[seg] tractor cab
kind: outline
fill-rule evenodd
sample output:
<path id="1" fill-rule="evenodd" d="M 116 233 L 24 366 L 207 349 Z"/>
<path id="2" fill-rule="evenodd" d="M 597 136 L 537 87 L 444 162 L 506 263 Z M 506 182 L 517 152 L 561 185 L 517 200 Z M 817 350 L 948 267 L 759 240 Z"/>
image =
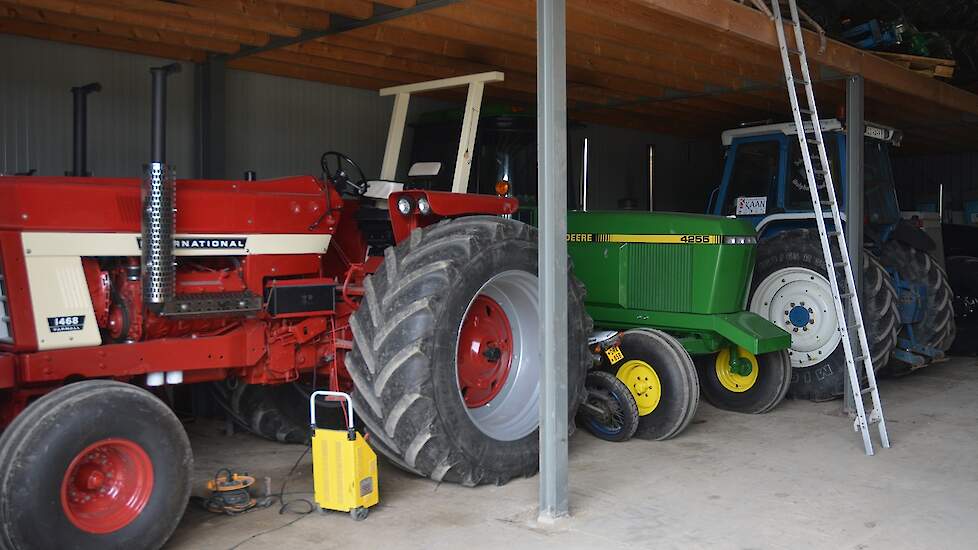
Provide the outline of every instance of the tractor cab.
<path id="1" fill-rule="evenodd" d="M 719 215 L 743 217 L 752 221 L 761 236 L 776 231 L 787 222 L 796 227 L 799 219 L 810 219 L 812 215 L 811 201 L 794 123 L 783 123 L 738 128 L 723 132 L 722 141 L 727 151 L 722 183 L 711 198 L 708 212 Z M 884 126 L 867 123 L 865 135 L 864 171 L 866 220 L 872 227 L 894 227 L 900 218 L 889 155 L 890 147 L 900 145 L 901 132 Z M 843 125 L 838 119 L 824 119 L 821 123 L 833 179 L 840 204 L 844 206 L 846 197 L 846 136 Z M 825 186 L 822 176 L 816 175 L 820 188 Z M 810 129 L 812 124 L 806 123 L 806 129 Z"/>

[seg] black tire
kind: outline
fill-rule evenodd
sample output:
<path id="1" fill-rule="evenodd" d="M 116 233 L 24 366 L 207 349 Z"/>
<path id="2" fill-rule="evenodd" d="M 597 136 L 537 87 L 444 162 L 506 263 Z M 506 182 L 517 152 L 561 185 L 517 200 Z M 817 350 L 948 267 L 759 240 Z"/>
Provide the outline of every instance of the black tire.
<path id="1" fill-rule="evenodd" d="M 619 379 L 609 372 L 595 370 L 587 374 L 586 383 L 587 393 L 586 404 L 602 409 L 604 414 L 600 416 L 581 409 L 577 418 L 578 422 L 597 438 L 613 442 L 621 442 L 629 440 L 638 428 L 639 418 L 639 411 L 632 393 Z"/>
<path id="2" fill-rule="evenodd" d="M 213 383 L 211 388 L 221 407 L 239 427 L 268 440 L 291 444 L 308 444 L 311 436 L 308 402 L 313 386 L 302 382 L 271 385 L 246 384 L 230 380 Z M 345 420 L 336 402 L 317 401 L 317 419 L 322 427 L 343 426 Z"/>
<path id="3" fill-rule="evenodd" d="M 759 243 L 749 302 L 752 309 L 783 329 L 797 328 L 785 325 L 785 319 L 779 315 L 768 312 L 755 294 L 768 278 L 780 270 L 795 267 L 813 271 L 827 279 L 827 273 L 817 231 L 808 227 L 781 232 Z M 896 292 L 883 268 L 873 253 L 864 249 L 863 260 L 864 290 L 861 302 L 864 322 L 873 358 L 874 369 L 878 370 L 889 361 L 896 344 L 899 323 Z M 840 344 L 826 354 L 820 351 L 811 359 L 804 356 L 795 357 L 794 353 L 806 353 L 793 346 L 788 352 L 793 364 L 789 395 L 795 398 L 822 401 L 842 397 L 846 372 L 844 350 Z M 830 305 L 822 313 L 834 319 L 835 315 Z M 795 366 L 798 359 L 811 363 L 814 359 L 819 361 L 805 366 Z M 844 273 L 840 269 L 835 271 L 839 281 L 844 281 Z"/>
<path id="4" fill-rule="evenodd" d="M 954 295 L 955 322 L 957 329 L 956 337 L 950 350 L 953 354 L 964 355 L 978 355 L 978 258 L 969 256 L 952 256 L 947 258 L 947 272 Z"/>
<path id="5" fill-rule="evenodd" d="M 879 259 L 885 268 L 895 271 L 903 279 L 914 285 L 927 285 L 927 300 L 922 319 L 910 325 L 917 341 L 925 345 L 934 347 L 943 352 L 949 350 L 954 340 L 956 329 L 953 306 L 953 293 L 946 273 L 936 260 L 927 253 L 913 248 L 901 241 L 891 240 L 883 246 Z M 910 371 L 910 366 L 895 360 L 884 373 L 896 376 Z"/>
<path id="6" fill-rule="evenodd" d="M 122 548 L 157 549 L 164 544 L 180 521 L 189 497 L 193 460 L 188 437 L 174 413 L 152 394 L 132 385 L 111 381 L 94 380 L 79 382 L 53 391 L 34 402 L 9 425 L 0 440 L 0 525 L 2 547 L 14 550 L 64 548 L 87 549 Z M 83 530 L 70 520 L 62 505 L 62 481 L 73 459 L 91 445 L 107 439 L 125 440 L 141 448 L 149 458 L 152 471 L 152 487 L 144 507 L 129 523 L 111 532 L 99 534 Z"/>
<path id="7" fill-rule="evenodd" d="M 406 241 L 385 250 L 385 260 L 376 273 L 366 279 L 364 300 L 350 322 L 354 337 L 353 350 L 346 356 L 346 366 L 354 382 L 357 411 L 372 437 L 372 446 L 402 468 L 438 481 L 455 482 L 471 486 L 485 483 L 502 484 L 514 476 L 531 476 L 538 470 L 537 408 L 527 401 L 510 418 L 515 426 L 507 436 L 495 437 L 473 419 L 483 407 L 470 408 L 463 402 L 455 365 L 461 325 L 477 295 L 489 293 L 488 282 L 507 277 L 535 281 L 537 270 L 537 230 L 516 220 L 485 216 L 475 216 L 443 221 L 412 233 Z M 568 294 L 568 417 L 571 423 L 584 394 L 585 375 L 591 358 L 584 344 L 592 326 L 583 308 L 583 286 L 570 276 Z M 520 322 L 520 335 L 538 341 L 539 322 Z M 529 299 L 509 305 L 538 315 Z M 528 379 L 539 375 L 539 365 L 526 366 Z"/>
<path id="8" fill-rule="evenodd" d="M 734 391 L 725 387 L 719 378 L 716 367 L 717 354 L 701 356 L 695 358 L 703 398 L 712 405 L 720 409 L 749 414 L 761 414 L 770 411 L 783 401 L 790 386 L 793 369 L 786 349 L 756 356 L 757 366 L 757 378 L 749 388 L 744 391 Z"/>
<path id="9" fill-rule="evenodd" d="M 676 436 L 688 426 L 695 414 L 698 404 L 700 391 L 694 363 L 682 345 L 674 338 L 659 330 L 643 328 L 630 330 L 622 333 L 618 344 L 623 357 L 612 364 L 606 353 L 603 357 L 600 368 L 617 376 L 626 377 L 622 371 L 631 360 L 643 361 L 652 369 L 659 382 L 659 398 L 650 411 L 643 410 L 644 392 L 636 396 L 640 417 L 634 437 L 649 440 L 666 440 Z M 654 381 L 643 378 L 642 383 L 653 389 Z M 645 388 L 629 388 L 633 395 Z"/>

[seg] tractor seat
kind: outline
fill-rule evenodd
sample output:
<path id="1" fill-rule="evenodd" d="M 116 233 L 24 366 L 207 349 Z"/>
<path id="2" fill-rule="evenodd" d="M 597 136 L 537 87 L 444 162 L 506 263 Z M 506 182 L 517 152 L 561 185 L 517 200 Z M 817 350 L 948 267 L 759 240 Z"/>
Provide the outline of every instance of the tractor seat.
<path id="1" fill-rule="evenodd" d="M 372 180 L 368 182 L 368 188 L 363 196 L 367 198 L 373 199 L 386 202 L 391 193 L 399 192 L 403 190 L 404 184 L 399 182 L 384 180 Z"/>

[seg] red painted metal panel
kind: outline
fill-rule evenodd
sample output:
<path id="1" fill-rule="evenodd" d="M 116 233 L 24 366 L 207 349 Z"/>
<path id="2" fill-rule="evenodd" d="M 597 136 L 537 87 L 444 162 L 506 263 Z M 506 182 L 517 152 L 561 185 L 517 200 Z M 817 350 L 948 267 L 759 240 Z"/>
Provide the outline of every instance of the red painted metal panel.
<path id="1" fill-rule="evenodd" d="M 327 186 L 331 211 L 318 225 L 310 229 L 322 216 L 328 202 L 323 187 L 317 178 L 309 176 L 294 177 L 253 182 L 225 180 L 177 180 L 176 230 L 181 233 L 247 234 L 278 233 L 333 233 L 342 199 L 331 186 Z M 0 177 L 0 229 L 35 231 L 136 232 L 140 229 L 140 180 L 114 178 L 30 177 Z"/>
<path id="2" fill-rule="evenodd" d="M 5 353 L 0 353 L 0 389 L 14 388 L 16 382 L 15 373 L 16 355 Z"/>
<path id="3" fill-rule="evenodd" d="M 30 297 L 30 291 L 20 234 L 8 231 L 0 231 L 0 260 L 3 264 L 8 300 L 9 311 L 12 319 L 14 345 L 0 344 L 0 350 L 4 349 L 15 351 L 32 351 L 37 349 L 37 337 L 33 318 L 34 314 Z"/>
<path id="4" fill-rule="evenodd" d="M 416 228 L 431 225 L 445 218 L 482 214 L 489 215 L 502 215 L 515 213 L 518 208 L 518 202 L 515 198 L 495 196 L 419 190 L 410 190 L 397 193 L 392 193 L 389 197 L 389 208 L 395 240 L 399 242 L 408 237 L 411 231 Z M 397 206 L 398 198 L 409 197 L 415 207 L 412 213 L 404 215 L 399 212 Z M 417 210 L 418 200 L 423 197 L 428 201 L 431 207 L 431 214 L 421 215 Z"/>
<path id="5" fill-rule="evenodd" d="M 24 354 L 20 356 L 18 379 L 23 383 L 47 383 L 60 381 L 72 377 L 122 377 L 133 376 L 159 371 L 215 369 L 249 367 L 257 364 L 266 352 L 264 323 L 252 319 L 244 326 L 222 335 L 196 338 L 167 338 L 131 343 L 56 350 Z"/>

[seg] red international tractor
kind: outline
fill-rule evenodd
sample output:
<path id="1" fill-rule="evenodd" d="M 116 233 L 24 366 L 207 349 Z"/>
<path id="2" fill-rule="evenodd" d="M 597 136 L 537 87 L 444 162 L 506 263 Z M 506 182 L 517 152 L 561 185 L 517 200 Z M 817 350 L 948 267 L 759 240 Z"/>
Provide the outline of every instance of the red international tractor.
<path id="1" fill-rule="evenodd" d="M 267 432 L 285 429 L 287 414 L 275 410 L 274 389 L 317 386 L 352 391 L 372 446 L 403 468 L 434 479 L 466 484 L 499 483 L 536 472 L 538 451 L 539 343 L 536 230 L 508 217 L 518 208 L 515 199 L 407 189 L 392 181 L 367 181 L 355 162 L 338 152 L 323 155 L 324 178 L 304 176 L 262 181 L 176 180 L 165 158 L 165 80 L 178 66 L 154 68 L 152 155 L 141 180 L 73 177 L 0 177 L 0 420 L 5 427 L 0 444 L 0 548 L 154 548 L 162 545 L 177 525 L 189 495 L 193 455 L 181 423 L 160 397 L 165 386 L 206 383 L 217 389 L 229 411 Z M 469 84 L 468 110 L 477 118 L 483 83 L 503 78 L 497 72 L 381 91 L 396 97 L 382 178 L 392 180 L 410 92 Z M 584 375 L 590 358 L 583 344 L 569 349 L 569 419 L 582 399 Z M 569 342 L 585 342 L 590 331 L 579 283 L 571 282 L 569 296 Z M 474 130 L 461 138 L 459 162 L 467 166 Z M 290 403 L 307 403 L 299 394 Z"/>

